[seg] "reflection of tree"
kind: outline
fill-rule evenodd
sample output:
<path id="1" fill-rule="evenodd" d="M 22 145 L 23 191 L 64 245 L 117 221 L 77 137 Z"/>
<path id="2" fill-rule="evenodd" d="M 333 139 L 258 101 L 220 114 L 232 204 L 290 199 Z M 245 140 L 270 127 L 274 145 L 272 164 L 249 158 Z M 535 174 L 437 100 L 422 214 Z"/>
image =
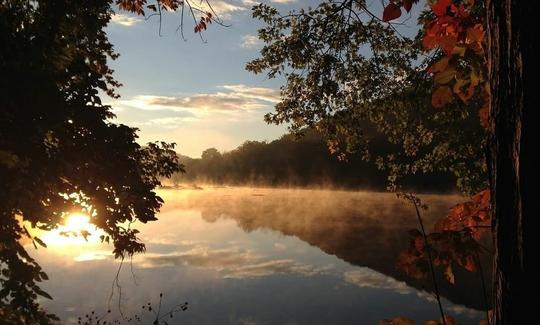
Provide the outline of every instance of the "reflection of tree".
<path id="1" fill-rule="evenodd" d="M 260 229 L 270 229 L 288 236 L 294 236 L 324 251 L 354 265 L 367 267 L 418 288 L 422 288 L 432 292 L 431 282 L 412 279 L 394 266 L 398 256 L 407 247 L 409 238 L 407 230 L 417 226 L 413 215 L 406 205 L 389 194 L 378 194 L 343 192 L 334 195 L 324 191 L 277 191 L 265 190 L 263 196 L 254 196 L 253 193 L 235 194 L 227 196 L 211 195 L 190 197 L 190 207 L 201 209 L 203 219 L 209 222 L 214 222 L 220 218 L 231 218 L 245 231 L 250 232 Z M 456 271 L 456 284 L 452 285 L 443 280 L 442 272 L 439 272 L 442 294 L 452 301 L 476 308 L 483 308 L 483 301 L 478 274 L 461 271 Z M 435 216 L 443 215 L 451 204 L 460 199 L 456 196 L 426 196 L 427 201 L 431 203 L 431 208 L 426 216 L 428 227 L 432 227 Z"/>

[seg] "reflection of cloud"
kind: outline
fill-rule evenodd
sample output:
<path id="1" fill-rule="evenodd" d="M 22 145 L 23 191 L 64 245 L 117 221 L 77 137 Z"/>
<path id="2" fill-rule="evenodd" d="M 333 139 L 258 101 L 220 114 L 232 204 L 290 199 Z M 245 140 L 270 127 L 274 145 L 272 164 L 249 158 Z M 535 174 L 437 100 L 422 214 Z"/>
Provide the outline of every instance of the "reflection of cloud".
<path id="1" fill-rule="evenodd" d="M 324 269 L 319 269 L 312 266 L 295 262 L 289 259 L 282 259 L 280 260 L 275 260 L 265 261 L 253 264 L 240 266 L 225 275 L 226 278 L 235 278 L 237 279 L 255 277 L 262 277 L 277 274 L 295 274 L 307 276 L 310 276 L 323 273 Z"/>
<path id="2" fill-rule="evenodd" d="M 276 274 L 295 274 L 307 276 L 326 273 L 328 271 L 328 267 L 319 268 L 309 265 L 296 262 L 290 259 L 266 260 L 250 251 L 244 250 L 238 248 L 216 249 L 210 249 L 206 247 L 198 247 L 185 252 L 181 252 L 143 257 L 140 266 L 147 268 L 178 266 L 186 266 L 210 269 L 221 273 L 224 278 L 232 278 L 236 279 L 268 276 Z"/>
<path id="3" fill-rule="evenodd" d="M 188 251 L 163 255 L 149 256 L 144 259 L 143 266 L 148 267 L 179 266 L 186 265 L 198 267 L 210 268 L 219 271 L 232 267 L 250 263 L 251 261 L 257 259 L 255 255 L 248 251 L 237 249 L 239 248 L 219 249 L 212 250 L 205 247 L 198 247 Z"/>
<path id="4" fill-rule="evenodd" d="M 344 273 L 344 278 L 347 283 L 353 284 L 359 287 L 366 288 L 370 288 L 387 289 L 395 291 L 402 294 L 407 294 L 412 292 L 412 289 L 404 282 L 398 281 L 392 278 L 372 270 L 368 268 L 362 268 L 352 271 L 348 271 Z"/>
<path id="5" fill-rule="evenodd" d="M 140 22 L 142 20 L 141 19 L 123 14 L 115 13 L 117 14 L 112 15 L 111 19 L 111 23 L 119 25 L 126 27 L 130 27 Z"/>
<path id="6" fill-rule="evenodd" d="M 255 48 L 261 45 L 263 43 L 262 42 L 257 36 L 251 35 L 245 35 L 241 37 L 241 47 L 246 48 Z"/>

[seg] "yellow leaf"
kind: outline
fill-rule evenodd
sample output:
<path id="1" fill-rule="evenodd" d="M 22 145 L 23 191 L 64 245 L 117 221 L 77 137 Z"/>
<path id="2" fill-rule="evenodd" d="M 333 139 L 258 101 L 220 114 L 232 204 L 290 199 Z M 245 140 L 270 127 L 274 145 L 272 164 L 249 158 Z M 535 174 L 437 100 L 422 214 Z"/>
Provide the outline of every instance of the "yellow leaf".
<path id="1" fill-rule="evenodd" d="M 450 87 L 446 86 L 442 86 L 444 87 L 439 87 L 432 95 L 432 105 L 436 108 L 441 108 L 452 101 L 453 96 Z"/>
<path id="2" fill-rule="evenodd" d="M 458 55 L 462 57 L 465 55 L 466 48 L 465 47 L 455 46 L 452 51 L 452 55 Z"/>
<path id="3" fill-rule="evenodd" d="M 471 85 L 474 87 L 475 87 L 479 84 L 480 80 L 480 77 L 476 71 L 476 70 L 473 69 L 470 74 Z"/>
<path id="4" fill-rule="evenodd" d="M 429 72 L 434 73 L 438 72 L 443 71 L 446 69 L 447 69 L 449 63 L 449 59 L 448 57 L 444 57 L 432 65 L 428 70 Z"/>
<path id="5" fill-rule="evenodd" d="M 453 271 L 451 265 L 448 265 L 444 273 L 445 276 L 448 281 L 452 284 L 456 283 L 455 282 L 455 277 L 453 273 Z"/>
<path id="6" fill-rule="evenodd" d="M 454 77 L 456 73 L 456 70 L 452 68 L 440 72 L 434 75 L 434 81 L 439 84 L 446 84 L 451 81 Z"/>

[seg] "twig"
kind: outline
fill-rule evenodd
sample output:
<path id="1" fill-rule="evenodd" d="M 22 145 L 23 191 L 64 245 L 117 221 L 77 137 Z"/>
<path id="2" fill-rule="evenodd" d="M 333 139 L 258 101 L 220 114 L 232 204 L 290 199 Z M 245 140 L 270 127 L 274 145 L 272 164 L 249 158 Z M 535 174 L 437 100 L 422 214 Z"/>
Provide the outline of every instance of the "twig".
<path id="1" fill-rule="evenodd" d="M 431 247 L 428 240 L 423 221 L 420 211 L 420 200 L 415 196 L 411 194 L 405 194 L 405 198 L 412 202 L 415 208 L 416 213 L 421 229 L 422 234 L 425 242 L 425 246 L 426 252 L 428 256 L 428 260 L 430 268 L 430 272 L 432 277 L 433 284 L 436 297 L 438 303 L 438 307 L 441 315 L 442 324 L 446 325 L 446 320 L 444 312 L 441 301 L 440 294 L 437 281 L 436 279 L 434 267 L 432 257 Z"/>

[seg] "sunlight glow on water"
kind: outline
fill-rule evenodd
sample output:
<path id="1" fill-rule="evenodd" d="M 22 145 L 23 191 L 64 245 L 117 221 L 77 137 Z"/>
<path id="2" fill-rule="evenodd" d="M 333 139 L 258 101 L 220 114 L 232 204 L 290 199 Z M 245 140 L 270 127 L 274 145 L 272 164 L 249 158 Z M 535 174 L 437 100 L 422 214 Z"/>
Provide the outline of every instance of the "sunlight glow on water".
<path id="1" fill-rule="evenodd" d="M 167 201 L 158 216 L 159 221 L 133 225 L 141 230 L 140 237 L 147 247 L 147 253 L 136 255 L 122 270 L 120 277 L 123 295 L 122 304 L 124 312 L 131 315 L 140 311 L 140 304 L 156 300 L 163 291 L 166 306 L 189 300 L 190 309 L 175 320 L 184 324 L 232 324 L 255 323 L 282 324 L 286 323 L 305 324 L 373 324 L 384 318 L 406 315 L 420 321 L 437 318 L 437 310 L 432 297 L 417 284 L 413 285 L 395 270 L 395 257 L 408 242 L 406 230 L 416 225 L 414 217 L 394 196 L 383 193 L 241 188 L 207 188 L 203 190 L 163 190 L 158 193 Z M 85 215 L 73 214 L 60 229 L 40 236 L 50 246 L 33 253 L 50 277 L 42 287 L 56 299 L 44 302 L 49 310 L 56 313 L 69 324 L 76 324 L 77 317 L 93 310 L 106 311 L 112 282 L 120 264 L 112 256 L 112 244 L 101 243 L 98 233 Z M 458 305 L 445 300 L 445 307 L 464 324 L 475 321 L 480 313 L 459 304 L 459 300 L 468 297 L 454 292 L 452 296 Z M 435 211 L 445 211 L 453 197 L 433 196 Z M 86 242 L 83 237 L 62 237 L 61 232 L 78 232 L 85 229 L 92 234 Z M 118 292 L 114 292 L 113 305 L 117 304 Z"/>

